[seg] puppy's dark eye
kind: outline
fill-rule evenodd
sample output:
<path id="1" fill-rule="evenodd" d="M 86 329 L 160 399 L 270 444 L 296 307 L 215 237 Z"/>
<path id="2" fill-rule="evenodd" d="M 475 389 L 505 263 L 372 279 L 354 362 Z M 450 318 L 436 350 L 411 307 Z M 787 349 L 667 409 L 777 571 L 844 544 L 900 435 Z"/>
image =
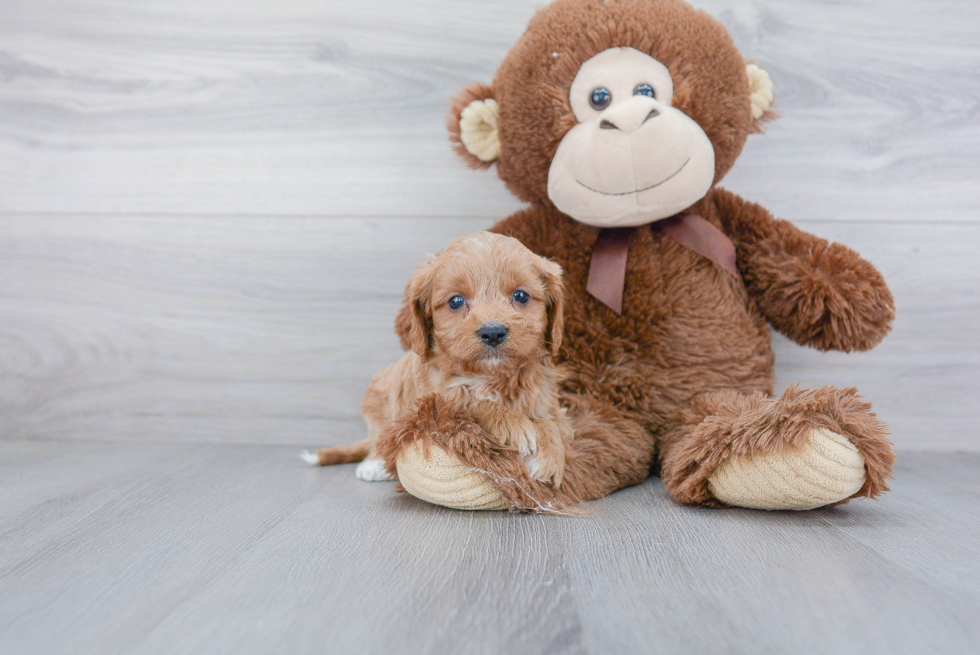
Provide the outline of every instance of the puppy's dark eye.
<path id="1" fill-rule="evenodd" d="M 450 309 L 455 311 L 465 305 L 465 299 L 460 295 L 456 295 L 449 299 L 447 304 Z"/>
<path id="2" fill-rule="evenodd" d="M 655 92 L 653 88 L 650 84 L 645 83 L 641 83 L 634 88 L 633 93 L 634 96 L 639 95 L 643 95 L 651 98 L 655 98 Z"/>
<path id="3" fill-rule="evenodd" d="M 514 301 L 520 304 L 525 304 L 529 301 L 530 297 L 528 293 L 522 290 L 518 290 L 513 293 L 512 297 Z"/>
<path id="4" fill-rule="evenodd" d="M 594 109 L 598 110 L 602 110 L 609 106 L 612 99 L 612 95 L 610 91 L 604 87 L 598 87 L 591 92 L 589 99 L 590 106 Z"/>

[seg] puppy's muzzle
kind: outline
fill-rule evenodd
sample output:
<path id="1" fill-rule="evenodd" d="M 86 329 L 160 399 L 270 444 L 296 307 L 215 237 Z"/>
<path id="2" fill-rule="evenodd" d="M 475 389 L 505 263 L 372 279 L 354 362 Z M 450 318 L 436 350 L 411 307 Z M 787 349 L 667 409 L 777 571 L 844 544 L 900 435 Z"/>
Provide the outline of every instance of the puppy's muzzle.
<path id="1" fill-rule="evenodd" d="M 495 348 L 505 341 L 508 335 L 508 328 L 504 325 L 500 323 L 488 323 L 481 326 L 477 332 L 477 334 L 484 343 L 492 348 Z"/>

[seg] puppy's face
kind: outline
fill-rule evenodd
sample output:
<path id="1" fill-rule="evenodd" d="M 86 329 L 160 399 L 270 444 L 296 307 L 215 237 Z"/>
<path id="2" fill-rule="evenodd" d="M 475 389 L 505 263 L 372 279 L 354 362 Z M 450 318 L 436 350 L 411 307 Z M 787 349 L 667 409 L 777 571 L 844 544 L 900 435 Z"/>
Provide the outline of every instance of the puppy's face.
<path id="1" fill-rule="evenodd" d="M 410 332 L 413 350 L 425 359 L 436 353 L 464 371 L 487 372 L 501 367 L 512 368 L 550 352 L 556 354 L 561 341 L 563 308 L 560 266 L 534 254 L 515 239 L 484 231 L 453 241 L 441 254 L 419 269 L 408 285 L 407 299 L 413 311 L 413 322 Z"/>

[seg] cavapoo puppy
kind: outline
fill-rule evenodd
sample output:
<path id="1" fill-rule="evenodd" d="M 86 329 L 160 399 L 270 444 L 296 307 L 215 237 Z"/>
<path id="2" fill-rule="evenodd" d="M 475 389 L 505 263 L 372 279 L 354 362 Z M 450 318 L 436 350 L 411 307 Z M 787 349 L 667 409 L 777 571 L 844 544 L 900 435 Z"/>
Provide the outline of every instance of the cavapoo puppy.
<path id="1" fill-rule="evenodd" d="M 419 268 L 406 287 L 406 301 L 411 310 L 410 338 L 413 350 L 374 377 L 362 405 L 369 437 L 361 442 L 303 454 L 308 463 L 322 465 L 360 461 L 356 476 L 367 481 L 386 479 L 384 461 L 376 457 L 374 446 L 381 432 L 414 408 L 418 400 L 434 393 L 451 406 L 469 414 L 491 439 L 519 450 L 532 477 L 559 486 L 565 467 L 565 443 L 573 437 L 572 425 L 557 401 L 561 374 L 552 360 L 560 345 L 563 327 L 563 292 L 560 265 L 532 253 L 516 239 L 486 232 L 480 232 L 453 241 L 444 251 Z"/>

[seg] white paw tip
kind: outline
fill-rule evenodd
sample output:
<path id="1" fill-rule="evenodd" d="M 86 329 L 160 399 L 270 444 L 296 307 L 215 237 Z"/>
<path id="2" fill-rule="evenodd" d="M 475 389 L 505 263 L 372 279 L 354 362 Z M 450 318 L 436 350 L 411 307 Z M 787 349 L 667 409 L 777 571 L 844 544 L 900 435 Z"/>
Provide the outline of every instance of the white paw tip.
<path id="1" fill-rule="evenodd" d="M 304 450 L 299 454 L 299 458 L 308 464 L 313 465 L 318 465 L 318 458 L 316 454 Z"/>
<path id="2" fill-rule="evenodd" d="M 385 469 L 385 462 L 381 459 L 366 459 L 357 465 L 355 473 L 357 478 L 366 481 L 382 481 L 389 478 L 387 471 Z"/>

